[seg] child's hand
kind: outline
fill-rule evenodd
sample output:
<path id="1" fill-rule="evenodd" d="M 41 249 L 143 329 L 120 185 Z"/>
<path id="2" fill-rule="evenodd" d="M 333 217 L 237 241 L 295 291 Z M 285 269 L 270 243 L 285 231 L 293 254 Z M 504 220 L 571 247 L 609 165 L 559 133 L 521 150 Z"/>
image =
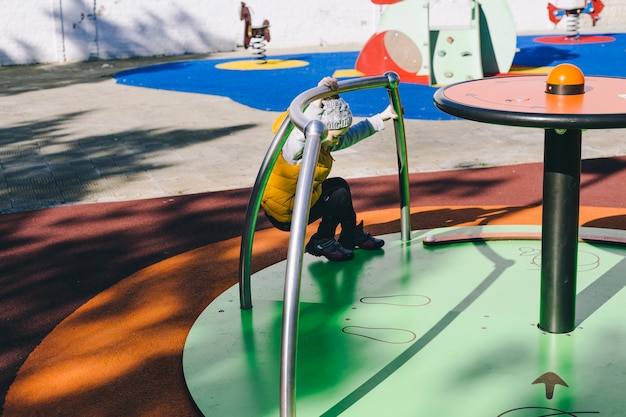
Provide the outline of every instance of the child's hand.
<path id="1" fill-rule="evenodd" d="M 334 78 L 330 77 L 324 77 L 318 84 L 318 86 L 324 86 L 329 88 L 333 91 L 337 91 L 339 87 L 338 85 L 338 81 Z"/>
<path id="2" fill-rule="evenodd" d="M 380 114 L 384 122 L 390 119 L 397 119 L 397 117 L 398 117 L 393 108 L 390 104 L 385 110 L 381 113 Z"/>

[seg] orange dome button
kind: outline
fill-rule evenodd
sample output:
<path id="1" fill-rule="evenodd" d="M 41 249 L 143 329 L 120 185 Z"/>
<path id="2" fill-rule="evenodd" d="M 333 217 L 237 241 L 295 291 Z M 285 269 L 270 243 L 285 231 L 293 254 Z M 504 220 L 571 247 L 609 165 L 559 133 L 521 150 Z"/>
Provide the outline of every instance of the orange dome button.
<path id="1" fill-rule="evenodd" d="M 548 75 L 546 83 L 546 93 L 558 95 L 575 95 L 584 93 L 584 76 L 581 70 L 576 65 L 564 63 L 566 64 L 560 64 L 553 68 Z"/>

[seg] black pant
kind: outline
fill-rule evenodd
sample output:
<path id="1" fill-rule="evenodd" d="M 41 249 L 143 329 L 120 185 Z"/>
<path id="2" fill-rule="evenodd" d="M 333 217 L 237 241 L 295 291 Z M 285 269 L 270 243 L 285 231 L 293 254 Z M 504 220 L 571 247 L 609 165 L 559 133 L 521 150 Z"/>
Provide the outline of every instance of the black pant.
<path id="1" fill-rule="evenodd" d="M 353 206 L 350 188 L 347 182 L 342 178 L 328 178 L 322 185 L 322 193 L 319 199 L 311 208 L 309 216 L 309 223 L 321 218 L 317 233 L 318 237 L 327 238 L 333 238 L 336 232 L 336 228 L 340 223 L 342 231 L 353 231 L 356 225 L 356 214 Z"/>
<path id="2" fill-rule="evenodd" d="M 340 223 L 342 231 L 342 240 L 347 239 L 351 237 L 356 225 L 356 214 L 353 207 L 352 199 L 349 184 L 342 178 L 329 178 L 322 183 L 322 193 L 319 199 L 311 208 L 309 215 L 309 224 L 321 218 L 317 233 L 318 237 L 327 238 L 334 238 L 337 227 Z M 273 225 L 281 230 L 287 231 L 291 228 L 291 223 L 281 223 L 268 216 Z"/>

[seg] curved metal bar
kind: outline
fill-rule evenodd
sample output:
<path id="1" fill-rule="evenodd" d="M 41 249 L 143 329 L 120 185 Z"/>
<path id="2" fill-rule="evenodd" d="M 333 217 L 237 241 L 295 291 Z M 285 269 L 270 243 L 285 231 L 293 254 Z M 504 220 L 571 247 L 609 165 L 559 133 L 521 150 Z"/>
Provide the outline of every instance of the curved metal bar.
<path id="1" fill-rule="evenodd" d="M 388 90 L 389 96 L 395 112 L 398 116 L 394 121 L 395 136 L 398 161 L 399 189 L 400 194 L 401 226 L 401 239 L 404 241 L 409 241 L 411 232 L 410 209 L 409 181 L 408 178 L 408 157 L 404 121 L 403 115 L 404 111 L 402 107 L 398 89 L 400 80 L 396 73 L 389 72 L 384 75 L 388 78 L 389 83 Z"/>
<path id="2" fill-rule="evenodd" d="M 327 90 L 318 88 L 302 94 L 292 101 L 290 112 L 293 123 L 299 127 L 305 121 L 305 146 L 302 164 L 298 181 L 291 233 L 288 250 L 287 268 L 285 279 L 280 365 L 280 417 L 295 417 L 295 400 L 296 362 L 300 288 L 305 236 L 308 219 L 312 184 L 322 136 L 326 134 L 324 124 L 319 121 L 307 121 L 303 113 L 304 107 L 314 100 L 328 95 Z M 389 73 L 384 77 L 373 77 L 364 82 L 360 80 L 341 84 L 340 92 L 365 86 L 376 87 L 386 86 L 389 90 L 390 100 L 398 117 L 395 124 L 396 142 L 397 147 L 400 182 L 402 239 L 410 240 L 409 194 L 406 144 L 401 105 L 397 89 L 399 82 L 397 74 Z"/>
<path id="3" fill-rule="evenodd" d="M 255 230 L 262 197 L 270 174 L 274 166 L 280 152 L 293 128 L 293 125 L 288 116 L 282 123 L 273 140 L 265 156 L 254 184 L 252 190 L 246 211 L 246 216 L 244 222 L 244 230 L 242 235 L 240 247 L 239 270 L 239 282 L 240 306 L 243 310 L 252 308 L 251 291 L 250 284 L 252 251 L 254 234 Z"/>
<path id="4" fill-rule="evenodd" d="M 379 76 L 353 79 L 340 82 L 338 91 L 331 91 L 326 87 L 317 87 L 306 91 L 297 96 L 291 103 L 289 109 L 289 113 L 292 121 L 297 128 L 303 131 L 309 120 L 303 113 L 304 110 L 312 101 L 339 93 L 343 93 L 362 89 L 382 87 L 390 88 L 391 84 L 390 77 L 399 78 L 396 74 L 390 72 L 383 76 Z"/>
<path id="5" fill-rule="evenodd" d="M 410 220 L 410 205 L 408 171 L 408 162 L 403 114 L 398 88 L 400 80 L 397 74 L 393 72 L 387 72 L 382 76 L 353 79 L 339 83 L 338 93 L 353 91 L 368 88 L 386 87 L 388 89 L 390 101 L 398 117 L 394 122 L 396 145 L 398 160 L 400 192 L 401 224 L 401 240 L 406 241 L 410 240 L 411 225 Z M 308 121 L 303 111 L 308 104 L 317 99 L 331 95 L 326 87 L 318 87 L 301 93 L 293 100 L 289 109 L 292 121 L 301 131 Z"/>
<path id="6" fill-rule="evenodd" d="M 321 144 L 321 139 L 326 133 L 326 128 L 323 122 L 316 120 L 312 120 L 305 126 L 305 135 L 306 139 L 299 177 L 297 183 L 288 249 L 283 302 L 283 310 L 280 367 L 280 416 L 295 416 L 295 385 L 298 318 L 299 314 L 299 302 L 302 265 L 311 198 L 313 181 Z"/>
<path id="7" fill-rule="evenodd" d="M 306 140 L 300 174 L 298 179 L 288 251 L 285 280 L 280 364 L 280 417 L 295 416 L 295 386 L 297 342 L 299 307 L 299 297 L 304 249 L 314 172 L 321 144 L 321 140 L 326 134 L 325 125 L 320 121 L 307 119 L 303 111 L 312 101 L 337 94 L 325 87 L 318 87 L 302 93 L 293 100 L 289 108 L 290 117 L 285 120 L 273 140 L 263 161 L 251 193 L 250 199 L 247 207 L 241 244 L 239 271 L 240 304 L 242 309 L 252 309 L 250 281 L 253 238 L 263 193 L 279 154 L 294 126 L 305 133 Z M 399 79 L 395 73 L 389 71 L 384 76 L 354 79 L 339 83 L 339 93 L 368 88 L 384 87 L 388 89 L 390 101 L 398 117 L 394 122 L 400 185 L 401 226 L 401 238 L 405 241 L 410 240 L 410 207 L 407 152 L 402 108 L 398 91 Z"/>
<path id="8" fill-rule="evenodd" d="M 339 82 L 339 88 L 337 92 L 330 90 L 326 87 L 317 87 L 306 91 L 297 96 L 292 102 L 289 108 L 289 116 L 281 126 L 274 139 L 265 157 L 254 185 L 246 212 L 246 216 L 241 244 L 239 271 L 240 304 L 242 309 L 248 309 L 252 307 L 250 286 L 251 264 L 251 259 L 254 231 L 263 193 L 272 169 L 287 138 L 294 126 L 303 131 L 309 121 L 303 113 L 304 109 L 313 101 L 336 94 L 363 89 L 383 87 L 388 88 L 390 100 L 398 117 L 394 122 L 398 160 L 400 184 L 401 238 L 406 241 L 410 240 L 411 227 L 410 222 L 410 206 L 406 144 L 403 116 L 403 111 L 398 93 L 399 77 L 394 72 L 389 72 L 382 76 L 359 78 Z"/>

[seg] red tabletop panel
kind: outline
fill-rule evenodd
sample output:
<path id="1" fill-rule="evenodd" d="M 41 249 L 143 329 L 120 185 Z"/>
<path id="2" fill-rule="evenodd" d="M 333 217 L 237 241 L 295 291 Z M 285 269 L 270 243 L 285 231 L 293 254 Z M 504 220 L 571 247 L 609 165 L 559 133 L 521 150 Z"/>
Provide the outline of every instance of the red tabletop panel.
<path id="1" fill-rule="evenodd" d="M 546 75 L 523 76 L 493 77 L 453 84 L 439 89 L 435 94 L 435 104 L 443 111 L 462 118 L 479 121 L 516 126 L 527 126 L 551 128 L 559 127 L 596 128 L 617 128 L 626 127 L 626 78 L 587 76 L 585 80 L 584 93 L 575 95 L 558 95 L 545 93 Z"/>

